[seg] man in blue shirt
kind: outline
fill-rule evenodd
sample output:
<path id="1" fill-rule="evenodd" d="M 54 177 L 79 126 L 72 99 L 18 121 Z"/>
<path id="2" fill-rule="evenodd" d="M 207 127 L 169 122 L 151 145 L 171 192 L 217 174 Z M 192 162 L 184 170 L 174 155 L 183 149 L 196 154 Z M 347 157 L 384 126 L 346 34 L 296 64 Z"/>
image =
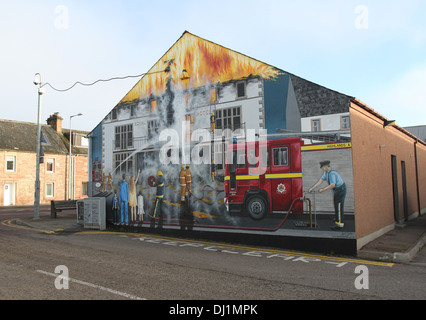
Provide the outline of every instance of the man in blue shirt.
<path id="1" fill-rule="evenodd" d="M 330 165 L 330 161 L 324 161 L 320 163 L 320 167 L 324 172 L 320 179 L 314 186 L 309 189 L 309 192 L 311 192 L 316 188 L 320 186 L 324 182 L 328 182 L 328 186 L 319 190 L 320 194 L 328 190 L 332 189 L 334 194 L 335 222 L 334 230 L 342 230 L 344 226 L 343 220 L 344 214 L 344 203 L 346 195 L 346 185 L 339 173 L 331 169 Z"/>
<path id="2" fill-rule="evenodd" d="M 119 193 L 121 205 L 121 224 L 126 223 L 124 224 L 128 225 L 128 210 L 129 190 L 128 184 L 125 180 L 126 178 L 124 173 L 122 177 L 122 181 L 120 184 L 120 189 Z M 125 215 L 122 214 L 124 213 Z"/>

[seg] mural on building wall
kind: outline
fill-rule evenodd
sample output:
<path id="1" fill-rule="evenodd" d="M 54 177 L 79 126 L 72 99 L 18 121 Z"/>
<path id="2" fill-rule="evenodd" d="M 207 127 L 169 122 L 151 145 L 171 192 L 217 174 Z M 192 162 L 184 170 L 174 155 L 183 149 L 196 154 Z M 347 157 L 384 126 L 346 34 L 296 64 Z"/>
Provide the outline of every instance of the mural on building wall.
<path id="1" fill-rule="evenodd" d="M 300 131 L 302 118 L 327 116 L 343 113 L 333 105 L 345 98 L 336 93 L 287 74 L 274 67 L 185 32 L 182 36 L 117 105 L 103 121 L 103 145 L 97 145 L 102 151 L 103 171 L 112 173 L 113 186 L 108 186 L 109 190 L 117 190 L 117 194 L 128 195 L 128 190 L 120 190 L 120 186 L 132 185 L 132 206 L 127 210 L 120 207 L 121 223 L 142 227 L 180 228 L 189 230 L 202 228 L 286 233 L 295 231 L 308 234 L 323 231 L 354 234 L 354 211 L 351 142 L 349 126 L 342 128 L 340 119 L 338 129 L 324 131 L 318 130 Z M 314 114 L 305 94 L 313 95 L 316 91 L 326 102 L 314 99 L 320 111 Z M 282 120 L 273 122 L 274 129 L 267 119 L 275 118 Z M 129 200 L 125 196 L 123 204 L 126 208 Z M 289 121 L 298 121 L 297 125 L 290 125 Z M 135 194 L 142 198 L 136 202 Z M 294 127 L 299 131 L 288 131 Z"/>
<path id="2" fill-rule="evenodd" d="M 272 79 L 277 77 L 281 72 L 276 68 L 256 60 L 237 52 L 230 50 L 219 45 L 195 36 L 186 31 L 182 36 L 156 64 L 148 71 L 148 75 L 144 76 L 120 102 L 121 103 L 136 101 L 142 98 L 148 97 L 152 95 L 159 96 L 165 93 L 167 89 L 167 83 L 170 79 L 176 91 L 182 91 L 192 88 L 196 88 L 211 84 L 223 83 L 237 79 L 242 79 L 251 76 L 259 76 L 265 79 Z M 164 72 L 165 68 L 169 71 Z"/>

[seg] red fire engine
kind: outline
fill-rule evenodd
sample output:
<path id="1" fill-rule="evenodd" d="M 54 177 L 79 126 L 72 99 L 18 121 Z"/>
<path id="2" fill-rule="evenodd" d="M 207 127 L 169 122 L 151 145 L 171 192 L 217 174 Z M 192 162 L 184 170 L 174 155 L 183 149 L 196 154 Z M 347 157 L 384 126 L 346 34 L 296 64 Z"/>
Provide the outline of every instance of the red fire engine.
<path id="1" fill-rule="evenodd" d="M 299 137 L 264 141 L 229 144 L 227 163 L 225 167 L 225 190 L 226 196 L 225 201 L 228 211 L 245 208 L 250 216 L 257 221 L 264 218 L 267 213 L 287 213 L 290 209 L 294 213 L 303 213 L 303 201 L 295 201 L 303 198 L 302 164 L 301 157 L 301 148 L 304 143 Z"/>

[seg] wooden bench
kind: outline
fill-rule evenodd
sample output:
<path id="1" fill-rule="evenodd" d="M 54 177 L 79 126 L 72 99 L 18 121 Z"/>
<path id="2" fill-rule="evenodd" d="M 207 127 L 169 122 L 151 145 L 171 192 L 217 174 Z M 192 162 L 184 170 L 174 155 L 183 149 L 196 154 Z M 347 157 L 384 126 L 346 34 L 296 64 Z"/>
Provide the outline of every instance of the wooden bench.
<path id="1" fill-rule="evenodd" d="M 76 209 L 76 206 L 77 200 L 66 200 L 62 201 L 51 201 L 51 218 L 56 218 L 57 216 L 57 212 L 61 212 L 63 210 L 67 210 Z"/>

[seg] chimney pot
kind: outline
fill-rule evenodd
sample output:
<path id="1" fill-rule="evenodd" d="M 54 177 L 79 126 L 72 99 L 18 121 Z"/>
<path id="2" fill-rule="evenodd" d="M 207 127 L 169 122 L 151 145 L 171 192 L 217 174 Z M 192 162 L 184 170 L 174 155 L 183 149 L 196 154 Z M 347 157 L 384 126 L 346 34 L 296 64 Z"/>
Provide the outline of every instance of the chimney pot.
<path id="1" fill-rule="evenodd" d="M 62 131 L 62 123 L 63 119 L 59 114 L 59 112 L 56 112 L 47 119 L 47 124 L 49 125 L 58 132 L 61 133 Z"/>

